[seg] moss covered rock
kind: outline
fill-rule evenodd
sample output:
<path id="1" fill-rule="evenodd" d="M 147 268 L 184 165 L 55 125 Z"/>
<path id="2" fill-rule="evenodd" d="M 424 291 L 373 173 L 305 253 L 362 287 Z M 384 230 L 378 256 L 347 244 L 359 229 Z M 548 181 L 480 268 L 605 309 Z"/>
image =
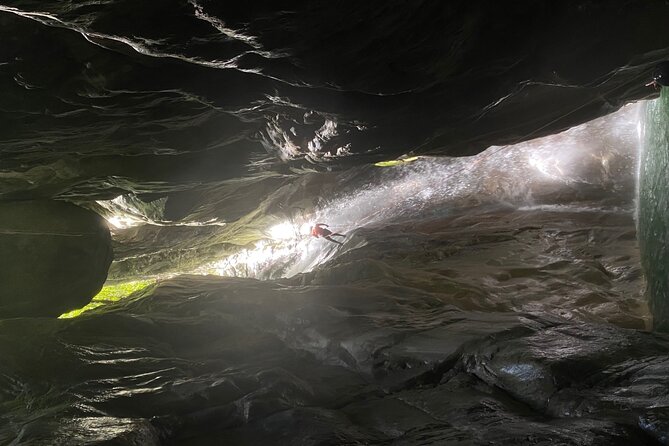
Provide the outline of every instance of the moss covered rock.
<path id="1" fill-rule="evenodd" d="M 53 201 L 0 202 L 0 285 L 0 318 L 27 316 L 57 316 L 68 310 L 84 306 L 100 290 L 106 278 L 112 258 L 111 240 L 108 227 L 99 215 L 69 203 Z"/>

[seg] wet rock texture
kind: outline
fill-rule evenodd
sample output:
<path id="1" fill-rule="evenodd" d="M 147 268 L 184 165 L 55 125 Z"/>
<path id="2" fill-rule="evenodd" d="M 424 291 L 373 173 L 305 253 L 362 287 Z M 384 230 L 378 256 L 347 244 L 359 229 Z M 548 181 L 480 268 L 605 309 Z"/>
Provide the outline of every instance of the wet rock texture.
<path id="1" fill-rule="evenodd" d="M 664 1 L 581 2 L 524 1 L 374 2 L 363 4 L 354 1 L 241 4 L 194 0 L 134 2 L 124 1 L 80 4 L 68 1 L 47 4 L 28 0 L 7 0 L 0 9 L 0 39 L 4 41 L 0 79 L 4 106 L 0 113 L 2 162 L 1 197 L 54 196 L 112 198 L 121 191 L 162 192 L 245 175 L 248 166 L 285 171 L 276 161 L 281 158 L 292 166 L 344 166 L 411 153 L 447 155 L 475 154 L 494 144 L 509 144 L 549 134 L 614 111 L 628 101 L 655 96 L 657 92 L 643 85 L 651 79 L 654 65 L 669 56 L 669 37 L 664 33 L 669 7 Z"/>
<path id="2" fill-rule="evenodd" d="M 276 281 L 189 275 L 161 281 L 131 298 L 70 320 L 20 319 L 0 321 L 0 409 L 0 442 L 41 445 L 62 444 L 221 444 L 338 445 L 342 444 L 461 445 L 658 445 L 667 434 L 669 337 L 638 330 L 644 326 L 638 255 L 633 237 L 634 223 L 629 213 L 498 210 L 476 215 L 472 211 L 439 219 L 425 219 L 354 231 L 340 255 L 311 272 Z"/>
<path id="3" fill-rule="evenodd" d="M 669 58 L 668 3 L 660 0 L 608 2 L 504 1 L 291 1 L 127 0 L 94 2 L 2 0 L 0 11 L 0 253 L 0 443 L 18 445 L 487 445 L 663 445 L 669 437 L 669 337 L 645 331 L 649 317 L 640 298 L 642 282 L 630 203 L 633 163 L 623 125 L 605 123 L 588 141 L 552 140 L 515 158 L 507 146 L 476 159 L 418 159 L 412 166 L 380 170 L 369 163 L 405 154 L 472 155 L 488 147 L 533 139 L 616 110 L 629 101 L 658 95 L 645 86 L 657 62 Z M 127 194 L 160 212 L 137 214 L 157 224 L 117 231 L 118 256 L 112 272 L 117 279 L 181 272 L 238 252 L 247 259 L 211 269 L 268 280 L 187 275 L 165 279 L 137 295 L 70 320 L 22 316 L 54 315 L 86 302 L 104 280 L 110 259 L 109 236 L 98 217 L 69 204 L 7 201 L 59 197 L 102 211 L 96 202 Z M 348 233 L 343 247 L 320 240 L 268 240 L 268 230 L 284 219 L 297 226 L 317 217 Z M 272 257 L 264 263 L 251 261 L 258 241 Z M 587 155 L 568 162 L 570 152 Z"/>
<path id="4" fill-rule="evenodd" d="M 42 200 L 38 201 L 8 202 L 0 203 L 0 279 L 0 318 L 24 316 L 57 316 L 66 311 L 85 305 L 102 287 L 112 260 L 111 237 L 105 221 L 97 214 L 68 203 Z"/>
<path id="5" fill-rule="evenodd" d="M 660 335 L 618 328 L 604 323 L 576 323 L 543 314 L 462 311 L 435 295 L 409 295 L 401 287 L 305 287 L 244 279 L 184 277 L 159 283 L 146 297 L 105 313 L 73 320 L 9 321 L 0 322 L 0 351 L 12 360 L 0 364 L 2 387 L 0 439 L 25 444 L 219 444 L 357 444 L 596 445 L 663 444 L 667 434 L 669 339 Z"/>

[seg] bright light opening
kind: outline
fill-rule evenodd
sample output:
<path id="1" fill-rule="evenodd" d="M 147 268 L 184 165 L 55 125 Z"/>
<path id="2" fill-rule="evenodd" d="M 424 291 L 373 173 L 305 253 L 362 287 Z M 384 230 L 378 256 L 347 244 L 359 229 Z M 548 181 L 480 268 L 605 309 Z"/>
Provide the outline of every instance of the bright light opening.
<path id="1" fill-rule="evenodd" d="M 140 219 L 132 217 L 128 215 L 115 215 L 110 217 L 106 217 L 107 222 L 115 228 L 118 229 L 124 229 L 140 225 L 146 223 L 146 222 Z"/>
<path id="2" fill-rule="evenodd" d="M 298 237 L 299 233 L 296 227 L 288 222 L 285 222 L 274 226 L 269 230 L 269 234 L 272 239 L 277 240 L 287 240 Z"/>

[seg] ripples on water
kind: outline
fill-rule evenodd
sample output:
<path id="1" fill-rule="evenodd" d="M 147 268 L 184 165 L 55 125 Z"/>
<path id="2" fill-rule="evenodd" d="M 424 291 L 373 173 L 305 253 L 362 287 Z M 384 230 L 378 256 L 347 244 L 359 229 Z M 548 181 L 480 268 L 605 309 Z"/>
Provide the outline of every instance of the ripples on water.
<path id="1" fill-rule="evenodd" d="M 558 135 L 510 147 L 494 147 L 476 157 L 455 159 L 422 158 L 393 167 L 370 166 L 341 173 L 319 173 L 249 182 L 249 190 L 268 189 L 267 200 L 234 221 L 223 212 L 242 209 L 215 187 L 193 201 L 187 225 L 160 221 L 161 202 L 144 210 L 131 200 L 104 203 L 110 213 L 123 207 L 146 225 L 117 230 L 116 280 L 140 274 L 211 273 L 238 277 L 190 274 L 164 279 L 133 297 L 69 320 L 16 319 L 0 321 L 0 420 L 0 440 L 15 444 L 407 444 L 661 444 L 669 424 L 668 338 L 644 331 L 648 321 L 633 216 L 634 176 L 637 161 L 639 105 L 632 105 L 613 115 Z M 319 220 L 348 235 L 343 247 L 304 236 L 304 229 Z"/>

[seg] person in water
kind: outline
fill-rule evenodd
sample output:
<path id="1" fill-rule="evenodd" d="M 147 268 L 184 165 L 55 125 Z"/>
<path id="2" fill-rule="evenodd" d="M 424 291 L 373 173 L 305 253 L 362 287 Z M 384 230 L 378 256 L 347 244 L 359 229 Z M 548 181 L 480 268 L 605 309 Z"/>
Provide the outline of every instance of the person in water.
<path id="1" fill-rule="evenodd" d="M 328 224 L 318 223 L 312 227 L 311 231 L 311 235 L 317 238 L 320 237 L 337 244 L 344 245 L 341 242 L 333 239 L 331 237 L 337 236 L 341 237 L 345 237 L 345 235 L 338 233 L 334 233 L 328 229 L 327 230 Z"/>
<path id="2" fill-rule="evenodd" d="M 664 61 L 657 64 L 654 70 L 653 75 L 653 80 L 645 85 L 647 86 L 652 86 L 656 88 L 669 86 L 669 61 Z"/>

